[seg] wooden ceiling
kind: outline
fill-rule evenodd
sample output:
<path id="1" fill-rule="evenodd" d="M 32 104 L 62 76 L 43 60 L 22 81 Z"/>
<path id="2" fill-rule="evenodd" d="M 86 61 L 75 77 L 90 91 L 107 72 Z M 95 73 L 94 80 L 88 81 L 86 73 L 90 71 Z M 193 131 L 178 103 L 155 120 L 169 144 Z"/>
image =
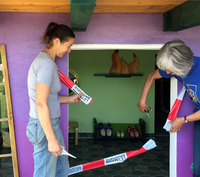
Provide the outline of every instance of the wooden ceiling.
<path id="1" fill-rule="evenodd" d="M 94 13 L 163 13 L 181 4 L 188 0 L 96 0 L 96 5 L 94 11 Z M 70 0 L 0 0 L 0 12 L 30 12 L 51 13 L 70 13 Z"/>

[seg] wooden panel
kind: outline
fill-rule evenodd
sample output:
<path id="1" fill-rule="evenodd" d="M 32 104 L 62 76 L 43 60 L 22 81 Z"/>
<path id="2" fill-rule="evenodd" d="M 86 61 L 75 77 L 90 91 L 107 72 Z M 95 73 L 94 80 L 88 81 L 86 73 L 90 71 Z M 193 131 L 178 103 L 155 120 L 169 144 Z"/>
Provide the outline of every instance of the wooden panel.
<path id="1" fill-rule="evenodd" d="M 72 0 L 70 1 L 70 5 L 71 13 L 70 11 L 71 23 L 71 27 L 73 31 L 86 31 L 88 25 L 94 10 L 96 4 L 96 0 L 81 0 L 83 1 L 77 0 Z"/>
<path id="2" fill-rule="evenodd" d="M 163 31 L 178 31 L 190 28 L 196 26 L 200 25 L 200 1 L 188 1 L 180 5 L 165 13 L 164 12 L 163 27 Z"/>
<path id="3" fill-rule="evenodd" d="M 155 0 L 157 1 L 151 0 L 97 0 L 97 2 L 96 6 L 94 10 L 94 13 L 163 13 L 181 4 L 188 0 Z M 70 13 L 70 0 L 0 0 L 0 12 L 34 12 L 55 13 Z"/>

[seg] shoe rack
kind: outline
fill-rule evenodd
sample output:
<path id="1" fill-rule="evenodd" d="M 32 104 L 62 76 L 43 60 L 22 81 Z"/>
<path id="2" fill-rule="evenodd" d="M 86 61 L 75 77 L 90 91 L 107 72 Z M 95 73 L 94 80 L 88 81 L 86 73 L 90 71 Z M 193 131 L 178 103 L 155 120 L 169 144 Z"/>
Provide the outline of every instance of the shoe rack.
<path id="1" fill-rule="evenodd" d="M 94 138 L 94 142 L 96 145 L 97 141 L 103 140 L 116 139 L 126 140 L 128 139 L 134 141 L 139 140 L 143 142 L 144 144 L 146 141 L 146 126 L 145 121 L 141 118 L 140 118 L 138 123 L 111 123 L 112 127 L 112 136 L 110 137 L 106 137 L 108 136 L 103 137 L 100 135 L 98 127 L 100 123 L 99 121 L 98 123 L 96 118 L 93 118 L 93 126 Z M 131 127 L 136 126 L 139 132 L 139 138 L 131 138 L 128 133 L 127 131 L 127 127 L 129 126 Z M 119 129 L 119 130 L 123 129 L 125 134 L 123 138 L 121 138 L 117 137 L 117 135 L 116 130 Z M 107 123 L 103 123 L 104 125 L 105 128 Z"/>

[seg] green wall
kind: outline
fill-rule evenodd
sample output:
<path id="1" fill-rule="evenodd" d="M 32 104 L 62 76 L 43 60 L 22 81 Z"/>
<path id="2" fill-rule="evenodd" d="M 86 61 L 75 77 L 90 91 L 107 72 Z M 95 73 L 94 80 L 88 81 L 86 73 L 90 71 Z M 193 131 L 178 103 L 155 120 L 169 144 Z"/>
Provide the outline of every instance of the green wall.
<path id="1" fill-rule="evenodd" d="M 77 72 L 80 78 L 80 87 L 83 91 L 89 95 L 94 98 L 94 101 L 88 105 L 82 103 L 69 104 L 69 121 L 78 121 L 79 125 L 79 133 L 93 133 L 93 118 L 97 118 L 97 122 L 109 123 L 138 123 L 139 118 L 143 118 L 146 123 L 146 133 L 154 133 L 154 111 L 150 112 L 150 119 L 146 118 L 146 114 L 140 112 L 137 106 L 143 87 L 145 81 L 147 77 L 150 72 L 154 71 L 155 67 L 155 53 L 158 51 L 146 50 L 119 50 L 119 58 L 123 57 L 124 61 L 128 64 L 133 61 L 133 51 L 140 61 L 139 70 L 143 76 L 133 76 L 129 78 L 108 78 L 100 76 L 94 76 L 94 74 L 108 74 L 112 64 L 112 59 L 111 57 L 114 50 L 87 50 L 83 51 L 77 50 L 73 50 L 69 55 L 69 67 Z M 154 99 L 155 101 L 154 84 L 151 89 L 147 98 L 147 104 L 154 110 Z M 70 128 L 69 132 L 74 132 L 74 130 Z"/>

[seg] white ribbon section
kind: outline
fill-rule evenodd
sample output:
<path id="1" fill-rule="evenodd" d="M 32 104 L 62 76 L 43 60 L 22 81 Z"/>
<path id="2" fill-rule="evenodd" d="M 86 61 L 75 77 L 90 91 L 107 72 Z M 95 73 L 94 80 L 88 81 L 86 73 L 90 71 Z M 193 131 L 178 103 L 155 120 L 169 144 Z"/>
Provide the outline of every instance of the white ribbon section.
<path id="1" fill-rule="evenodd" d="M 69 174 L 67 175 L 70 175 L 84 171 L 83 170 L 83 169 L 82 165 L 77 165 L 79 166 L 76 166 L 69 168 Z"/>
<path id="2" fill-rule="evenodd" d="M 105 157 L 104 162 L 105 166 L 115 164 L 124 162 L 127 158 L 127 157 L 126 153 L 121 153 L 123 154 L 120 154 L 106 158 Z"/>
<path id="3" fill-rule="evenodd" d="M 184 86 L 183 87 L 177 98 L 180 100 L 183 100 L 184 95 L 186 90 Z"/>
<path id="4" fill-rule="evenodd" d="M 85 103 L 87 105 L 91 102 L 92 98 L 85 93 L 75 84 L 72 88 L 71 90 L 75 93 L 78 94 L 83 93 L 82 97 L 81 95 L 80 97 L 81 101 Z"/>
<path id="5" fill-rule="evenodd" d="M 164 130 L 169 131 L 171 127 L 171 124 L 169 122 L 171 121 L 167 119 L 165 125 L 164 124 L 163 129 L 166 129 Z"/>
<path id="6" fill-rule="evenodd" d="M 154 140 L 150 139 L 150 140 L 146 142 L 143 146 L 144 149 L 149 150 L 150 150 L 156 147 L 157 146 Z"/>

